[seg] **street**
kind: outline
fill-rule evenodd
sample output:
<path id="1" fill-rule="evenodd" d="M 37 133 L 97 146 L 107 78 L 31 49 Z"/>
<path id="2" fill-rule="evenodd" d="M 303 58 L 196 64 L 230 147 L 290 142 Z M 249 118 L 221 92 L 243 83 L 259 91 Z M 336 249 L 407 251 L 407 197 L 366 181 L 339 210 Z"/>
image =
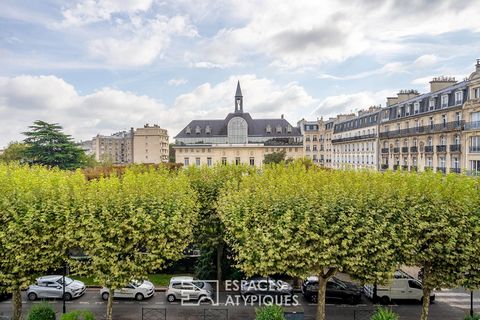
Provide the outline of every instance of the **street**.
<path id="1" fill-rule="evenodd" d="M 142 319 L 142 309 L 145 320 L 164 320 L 163 314 L 169 320 L 189 320 L 204 319 L 204 314 L 212 314 L 211 309 L 215 310 L 220 315 L 207 318 L 222 320 L 221 314 L 228 313 L 228 319 L 233 320 L 254 319 L 255 306 L 247 305 L 234 306 L 230 305 L 224 306 L 227 299 L 226 294 L 221 293 L 219 306 L 212 306 L 207 303 L 203 303 L 199 306 L 189 307 L 180 305 L 181 302 L 167 303 L 164 292 L 158 292 L 150 299 L 141 302 L 118 299 L 114 301 L 113 312 L 114 320 Z M 462 319 L 469 309 L 469 295 L 461 289 L 436 291 L 437 301 L 431 305 L 429 319 L 440 320 L 447 320 Z M 327 318 L 342 320 L 365 320 L 370 319 L 371 311 L 374 307 L 369 301 L 364 298 L 361 304 L 355 306 L 335 304 L 327 304 Z M 67 302 L 67 311 L 88 309 L 93 312 L 98 320 L 105 314 L 106 302 L 101 300 L 97 289 L 88 289 L 84 296 L 78 299 Z M 401 320 L 416 320 L 420 318 L 421 304 L 413 303 L 392 304 L 392 309 L 399 314 Z M 309 303 L 302 298 L 300 293 L 298 300 L 300 306 L 284 308 L 288 311 L 303 311 L 307 320 L 314 320 L 317 305 Z M 11 314 L 11 300 L 0 302 L 0 319 L 8 319 Z M 29 302 L 23 293 L 24 315 L 33 304 L 42 303 L 39 301 Z M 50 302 L 60 316 L 62 309 L 62 301 L 50 300 Z M 476 297 L 475 302 L 478 310 L 480 300 Z"/>

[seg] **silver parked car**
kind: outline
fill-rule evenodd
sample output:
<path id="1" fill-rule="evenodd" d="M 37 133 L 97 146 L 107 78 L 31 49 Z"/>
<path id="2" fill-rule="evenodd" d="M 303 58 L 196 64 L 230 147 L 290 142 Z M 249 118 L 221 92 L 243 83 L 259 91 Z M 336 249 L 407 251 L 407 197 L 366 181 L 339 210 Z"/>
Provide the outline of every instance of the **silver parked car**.
<path id="1" fill-rule="evenodd" d="M 130 298 L 139 301 L 144 300 L 142 299 L 153 297 L 155 290 L 154 284 L 149 281 L 132 281 L 123 288 L 114 290 L 114 298 Z M 108 300 L 109 292 L 108 288 L 103 287 L 100 291 L 101 296 L 103 300 Z"/>
<path id="2" fill-rule="evenodd" d="M 68 277 L 65 277 L 65 293 L 63 296 L 63 276 L 59 275 L 51 275 L 47 276 L 44 276 L 36 279 L 36 283 L 28 287 L 27 292 L 27 296 L 30 301 L 38 299 L 49 298 L 62 298 L 62 297 L 66 300 L 70 300 L 81 296 L 85 293 L 86 287 L 84 283 L 80 281 L 74 280 Z"/>
<path id="3" fill-rule="evenodd" d="M 169 302 L 173 302 L 178 299 L 189 300 L 196 300 L 200 301 L 207 300 L 213 301 L 212 298 L 212 287 L 207 281 L 197 280 L 192 277 L 184 276 L 178 277 L 172 277 L 168 288 L 166 292 L 166 297 Z"/>

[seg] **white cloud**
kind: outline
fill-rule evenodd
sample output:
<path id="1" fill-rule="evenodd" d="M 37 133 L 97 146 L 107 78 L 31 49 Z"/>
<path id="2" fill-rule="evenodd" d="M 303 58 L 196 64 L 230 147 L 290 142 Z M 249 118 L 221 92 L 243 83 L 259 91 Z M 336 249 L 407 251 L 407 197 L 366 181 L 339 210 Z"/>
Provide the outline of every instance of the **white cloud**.
<path id="1" fill-rule="evenodd" d="M 237 8 L 247 22 L 233 27 L 226 27 L 218 31 L 214 36 L 204 40 L 190 54 L 194 62 L 207 62 L 213 65 L 223 64 L 228 65 L 248 62 L 252 56 L 260 54 L 268 57 L 272 62 L 271 66 L 285 68 L 298 68 L 303 66 L 324 64 L 328 62 L 340 62 L 352 57 L 364 54 L 387 57 L 400 52 L 418 52 L 423 49 L 408 43 L 414 36 L 432 36 L 462 30 L 480 32 L 480 8 L 475 0 L 465 0 L 460 3 L 448 0 L 438 0 L 433 7 L 429 0 L 413 0 L 409 1 L 399 0 L 356 0 L 340 2 L 335 0 L 316 1 L 304 0 L 281 2 L 274 0 L 252 1 L 231 1 L 231 5 L 228 9 L 234 12 Z M 432 57 L 424 56 L 418 63 L 432 63 Z"/>
<path id="2" fill-rule="evenodd" d="M 169 85 L 174 86 L 178 86 L 183 85 L 188 83 L 188 80 L 181 78 L 173 78 L 168 81 L 168 83 Z"/>
<path id="3" fill-rule="evenodd" d="M 98 38 L 93 40 L 88 43 L 88 50 L 93 57 L 101 60 L 110 65 L 119 66 L 139 66 L 151 64 L 169 45 L 171 38 L 176 35 L 190 37 L 195 37 L 197 34 L 195 27 L 191 25 L 186 17 L 180 16 L 175 16 L 171 18 L 163 16 L 157 16 L 153 19 L 146 19 L 138 17 L 134 17 L 130 23 L 122 23 L 117 25 L 113 31 L 111 36 Z"/>
<path id="4" fill-rule="evenodd" d="M 132 14 L 147 11 L 151 6 L 154 0 L 82 0 L 70 7 L 66 8 L 62 11 L 63 17 L 62 26 L 77 26 L 105 20 L 110 20 L 115 13 L 125 13 Z"/>
<path id="5" fill-rule="evenodd" d="M 391 96 L 396 94 L 397 90 L 384 90 L 376 92 L 365 91 L 349 94 L 342 94 L 328 97 L 322 100 L 315 111 L 315 116 L 334 117 L 339 114 L 356 112 L 374 105 L 385 105 L 386 97 Z"/>
<path id="6" fill-rule="evenodd" d="M 250 75 L 233 76 L 215 85 L 208 83 L 202 84 L 190 92 L 177 97 L 174 103 L 170 106 L 150 97 L 107 87 L 90 94 L 82 95 L 70 84 L 54 76 L 34 76 L 26 75 L 12 78 L 0 77 L 0 119 L 6 119 L 0 129 L 0 146 L 5 146 L 9 141 L 23 139 L 21 133 L 34 121 L 39 119 L 49 122 L 61 123 L 67 133 L 72 135 L 77 139 L 88 139 L 98 133 L 107 134 L 122 130 L 127 130 L 131 127 L 140 127 L 147 123 L 156 123 L 167 129 L 172 138 L 193 119 L 221 119 L 232 112 L 237 79 L 241 82 L 244 98 L 244 110 L 259 118 L 279 117 L 282 113 L 294 124 L 302 112 L 312 107 L 316 101 L 299 85 L 295 83 L 280 85 L 271 80 Z"/>
<path id="7" fill-rule="evenodd" d="M 408 68 L 406 64 L 399 62 L 394 62 L 386 64 L 380 68 L 376 69 L 349 75 L 345 76 L 338 76 L 327 74 L 321 74 L 317 77 L 321 79 L 342 80 L 352 80 L 361 79 L 372 76 L 377 75 L 389 75 L 397 73 L 402 73 L 407 72 Z"/>

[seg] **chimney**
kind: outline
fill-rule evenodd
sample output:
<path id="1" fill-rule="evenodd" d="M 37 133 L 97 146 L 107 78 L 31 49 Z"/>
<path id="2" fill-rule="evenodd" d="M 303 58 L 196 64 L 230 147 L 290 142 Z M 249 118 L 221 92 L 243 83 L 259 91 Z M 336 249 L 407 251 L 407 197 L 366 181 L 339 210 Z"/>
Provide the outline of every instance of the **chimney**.
<path id="1" fill-rule="evenodd" d="M 387 97 L 387 101 L 386 106 L 388 107 L 397 103 L 398 101 L 398 97 Z"/>
<path id="2" fill-rule="evenodd" d="M 398 100 L 397 102 L 400 103 L 407 100 L 415 97 L 419 95 L 418 91 L 414 90 L 402 90 L 397 94 Z"/>
<path id="3" fill-rule="evenodd" d="M 480 59 L 477 59 L 476 68 L 476 72 L 480 72 Z"/>
<path id="4" fill-rule="evenodd" d="M 454 77 L 453 77 L 439 76 L 441 77 L 436 77 L 431 80 L 433 81 L 430 81 L 430 85 L 431 91 L 429 92 L 435 92 L 441 90 L 457 83 L 457 82 Z M 478 61 L 477 59 L 477 67 L 476 65 L 477 70 L 479 70 Z"/>
<path id="5" fill-rule="evenodd" d="M 284 119 L 284 114 L 281 114 L 281 119 Z"/>

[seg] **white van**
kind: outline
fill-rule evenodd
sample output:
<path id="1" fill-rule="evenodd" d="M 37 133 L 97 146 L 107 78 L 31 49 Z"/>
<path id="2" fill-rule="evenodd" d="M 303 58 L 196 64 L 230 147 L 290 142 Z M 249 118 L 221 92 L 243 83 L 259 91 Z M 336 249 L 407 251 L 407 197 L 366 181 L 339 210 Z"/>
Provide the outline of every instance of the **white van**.
<path id="1" fill-rule="evenodd" d="M 390 283 L 384 286 L 380 285 L 377 285 L 377 297 L 382 304 L 389 304 L 393 300 L 416 300 L 420 302 L 422 301 L 423 293 L 423 287 L 421 282 L 402 271 L 399 270 L 395 272 L 394 277 Z M 364 293 L 368 298 L 373 299 L 374 285 L 364 285 Z M 435 299 L 435 295 L 431 294 L 430 300 L 432 303 Z"/>

